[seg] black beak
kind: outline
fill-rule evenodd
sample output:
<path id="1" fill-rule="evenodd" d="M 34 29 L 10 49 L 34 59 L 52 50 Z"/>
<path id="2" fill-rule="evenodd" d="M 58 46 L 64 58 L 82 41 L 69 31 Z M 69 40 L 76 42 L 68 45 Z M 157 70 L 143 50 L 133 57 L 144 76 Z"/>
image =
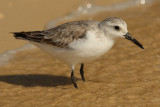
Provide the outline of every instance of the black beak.
<path id="1" fill-rule="evenodd" d="M 133 37 L 128 33 L 125 35 L 123 35 L 124 37 L 132 42 L 138 46 L 142 49 L 144 49 L 144 47 Z"/>

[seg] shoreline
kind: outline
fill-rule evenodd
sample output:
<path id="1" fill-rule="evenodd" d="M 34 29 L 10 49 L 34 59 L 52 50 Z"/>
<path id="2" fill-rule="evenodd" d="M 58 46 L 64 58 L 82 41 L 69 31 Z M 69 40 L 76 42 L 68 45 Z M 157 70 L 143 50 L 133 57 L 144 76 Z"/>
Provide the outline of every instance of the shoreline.
<path id="1" fill-rule="evenodd" d="M 122 11 L 126 8 L 135 8 L 140 6 L 140 4 L 138 4 L 134 1 L 128 1 L 122 2 L 123 0 L 118 4 L 115 4 L 107 6 L 103 6 L 97 7 L 99 5 L 92 5 L 91 3 L 91 8 L 86 9 L 87 13 L 83 13 L 83 11 L 79 12 L 78 10 L 74 11 L 73 11 L 69 14 L 64 17 L 60 17 L 57 19 L 55 19 L 51 21 L 47 24 L 46 25 L 46 29 L 53 27 L 58 24 L 61 23 L 68 22 L 66 21 L 71 21 L 79 19 L 89 19 L 95 15 L 100 13 L 100 14 L 104 12 L 108 12 L 108 14 L 112 14 L 112 12 L 113 10 L 121 8 L 123 10 L 119 10 L 117 11 Z M 26 47 L 29 43 L 26 41 L 17 40 L 12 37 L 13 40 L 9 42 L 12 42 L 10 43 L 17 41 L 18 41 L 18 47 L 16 46 L 9 50 L 4 51 L 0 53 L 0 65 L 2 65 L 8 61 L 17 53 L 15 52 L 21 52 L 18 50 L 24 50 L 24 46 L 26 50 L 27 49 Z M 152 4 L 145 4 L 145 6 L 150 5 Z M 153 3 L 157 1 L 155 0 L 153 1 L 151 2 Z M 128 3 L 128 7 L 127 5 Z M 83 8 L 85 8 L 84 6 Z M 130 6 L 132 7 L 129 7 Z"/>

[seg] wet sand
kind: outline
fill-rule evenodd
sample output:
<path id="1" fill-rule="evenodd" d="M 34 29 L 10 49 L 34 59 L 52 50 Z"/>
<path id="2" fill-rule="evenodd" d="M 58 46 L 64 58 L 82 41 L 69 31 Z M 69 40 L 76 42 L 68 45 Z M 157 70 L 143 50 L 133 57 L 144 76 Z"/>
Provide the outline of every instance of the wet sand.
<path id="1" fill-rule="evenodd" d="M 123 39 L 119 39 L 111 50 L 103 56 L 92 62 L 86 64 L 84 69 L 86 81 L 85 83 L 81 80 L 79 72 L 79 66 L 76 67 L 75 74 L 77 78 L 77 83 L 80 89 L 75 89 L 72 84 L 70 80 L 70 71 L 69 66 L 58 60 L 46 54 L 40 50 L 36 48 L 30 50 L 17 53 L 15 57 L 7 64 L 0 67 L 0 106 L 3 107 L 53 107 L 78 107 L 86 107 L 90 106 L 95 107 L 118 107 L 158 107 L 160 104 L 160 44 L 160 30 L 159 32 L 160 24 L 160 1 L 151 5 L 145 6 L 141 6 L 134 8 L 129 8 L 129 9 L 116 12 L 102 12 L 92 16 L 94 20 L 95 19 L 100 20 L 105 18 L 109 16 L 115 16 L 122 17 L 126 21 L 128 25 L 128 29 L 133 36 L 144 45 L 145 50 L 142 50 L 138 47 L 128 41 Z"/>

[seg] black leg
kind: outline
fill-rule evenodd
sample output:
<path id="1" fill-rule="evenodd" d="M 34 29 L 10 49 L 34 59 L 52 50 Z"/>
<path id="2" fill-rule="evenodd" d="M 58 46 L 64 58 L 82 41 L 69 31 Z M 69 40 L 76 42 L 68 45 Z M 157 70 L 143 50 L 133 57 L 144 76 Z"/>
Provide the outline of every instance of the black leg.
<path id="1" fill-rule="evenodd" d="M 71 73 L 71 77 L 72 83 L 73 83 L 75 88 L 78 88 L 76 83 L 75 80 L 74 74 L 74 70 L 73 69 Z"/>
<path id="2" fill-rule="evenodd" d="M 82 80 L 85 81 L 84 74 L 84 69 L 83 71 L 84 66 L 83 62 L 81 65 L 80 72 Z"/>

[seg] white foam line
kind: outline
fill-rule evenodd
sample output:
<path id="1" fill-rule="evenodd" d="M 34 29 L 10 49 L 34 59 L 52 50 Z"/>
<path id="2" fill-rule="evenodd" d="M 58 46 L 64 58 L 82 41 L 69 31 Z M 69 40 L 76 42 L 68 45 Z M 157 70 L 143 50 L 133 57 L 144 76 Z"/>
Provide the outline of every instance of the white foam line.
<path id="1" fill-rule="evenodd" d="M 142 1 L 144 2 L 145 1 L 145 4 L 150 4 L 156 1 L 157 1 L 159 0 L 130 0 L 126 2 L 125 2 L 112 5 L 106 6 L 102 6 L 94 5 L 89 3 L 83 6 L 79 6 L 77 10 L 72 12 L 69 14 L 63 17 L 58 17 L 60 18 L 51 21 L 47 24 L 45 28 L 48 29 L 49 29 L 57 25 L 58 22 L 64 21 L 79 17 L 79 16 L 84 15 L 91 15 L 95 14 L 99 12 L 106 11 L 116 11 L 121 10 L 132 7 L 139 5 L 145 5 L 141 3 L 143 2 Z"/>
<path id="2" fill-rule="evenodd" d="M 34 48 L 34 45 L 30 44 L 27 44 L 25 45 L 20 48 L 19 48 L 12 50 L 7 51 L 0 54 L 0 65 L 4 65 L 5 64 L 18 52 L 24 51 L 25 50 Z"/>

